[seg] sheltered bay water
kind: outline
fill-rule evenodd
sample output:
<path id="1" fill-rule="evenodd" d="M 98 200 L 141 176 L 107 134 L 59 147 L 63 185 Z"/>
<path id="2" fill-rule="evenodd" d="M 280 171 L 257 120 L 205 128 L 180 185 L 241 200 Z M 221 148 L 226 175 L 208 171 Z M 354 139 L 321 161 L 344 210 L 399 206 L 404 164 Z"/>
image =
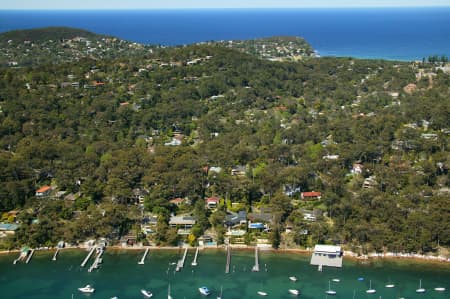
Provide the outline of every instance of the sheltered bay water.
<path id="1" fill-rule="evenodd" d="M 16 254 L 8 254 L 0 255 L 0 287 L 3 298 L 26 298 L 32 294 L 33 298 L 71 298 L 73 293 L 75 298 L 86 298 L 87 295 L 78 292 L 77 288 L 90 283 L 96 290 L 90 298 L 109 298 L 115 296 L 122 298 L 141 298 L 140 289 L 148 289 L 154 294 L 154 298 L 167 298 L 167 288 L 170 283 L 172 298 L 201 298 L 197 287 L 207 286 L 212 292 L 214 298 L 223 287 L 223 298 L 258 298 L 257 291 L 264 291 L 272 298 L 293 298 L 288 289 L 300 289 L 302 298 L 324 298 L 330 280 L 332 289 L 338 292 L 335 298 L 352 298 L 355 291 L 356 298 L 418 298 L 441 299 L 448 298 L 450 285 L 450 265 L 446 263 L 430 263 L 409 259 L 395 260 L 391 259 L 379 260 L 364 264 L 352 259 L 345 259 L 343 269 L 325 267 L 323 272 L 317 271 L 317 267 L 309 264 L 310 256 L 305 254 L 267 251 L 259 251 L 260 272 L 251 272 L 254 261 L 253 251 L 233 250 L 229 275 L 225 273 L 226 255 L 225 250 L 208 250 L 200 251 L 197 266 L 190 266 L 195 254 L 195 249 L 189 250 L 184 268 L 179 272 L 175 272 L 175 262 L 183 255 L 183 250 L 163 250 L 151 249 L 144 265 L 137 265 L 144 250 L 116 250 L 108 249 L 103 258 L 104 262 L 100 268 L 90 273 L 79 265 L 88 252 L 81 250 L 62 250 L 56 262 L 51 260 L 54 252 L 48 251 L 36 252 L 29 264 L 20 263 L 13 265 Z M 427 290 L 425 294 L 415 293 L 421 278 L 423 287 Z M 366 294 L 369 287 L 369 280 L 377 294 Z M 434 287 L 444 287 L 448 290 L 444 292 L 435 292 Z M 395 283 L 395 288 L 385 288 L 387 283 Z M 288 278 L 295 275 L 298 279 L 295 283 Z"/>

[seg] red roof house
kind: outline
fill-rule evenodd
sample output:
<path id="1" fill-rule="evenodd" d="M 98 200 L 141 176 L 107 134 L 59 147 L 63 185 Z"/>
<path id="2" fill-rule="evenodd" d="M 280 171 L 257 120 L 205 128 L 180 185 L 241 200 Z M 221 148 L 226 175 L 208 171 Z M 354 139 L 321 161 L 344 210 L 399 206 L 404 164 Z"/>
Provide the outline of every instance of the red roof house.
<path id="1" fill-rule="evenodd" d="M 38 196 L 42 197 L 44 196 L 48 196 L 52 190 L 53 189 L 49 186 L 45 185 L 46 186 L 43 186 L 37 190 L 36 191 L 35 195 Z"/>
<path id="2" fill-rule="evenodd" d="M 172 199 L 169 201 L 170 203 L 175 205 L 178 206 L 182 205 L 186 200 L 182 198 L 174 198 L 176 199 Z"/>
<path id="3" fill-rule="evenodd" d="M 212 208 L 216 208 L 218 205 L 220 201 L 220 199 L 216 197 L 211 197 L 206 199 L 206 203 L 207 207 L 211 209 Z"/>
<path id="4" fill-rule="evenodd" d="M 312 191 L 310 192 L 302 192 L 301 194 L 301 198 L 305 200 L 321 199 L 321 192 L 318 192 Z"/>

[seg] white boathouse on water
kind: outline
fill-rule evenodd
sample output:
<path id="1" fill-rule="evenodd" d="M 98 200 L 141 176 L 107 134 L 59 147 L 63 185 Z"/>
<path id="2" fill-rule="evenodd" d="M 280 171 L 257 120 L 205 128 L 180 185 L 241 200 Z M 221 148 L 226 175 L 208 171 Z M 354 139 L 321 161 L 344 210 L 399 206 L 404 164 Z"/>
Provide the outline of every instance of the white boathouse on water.
<path id="1" fill-rule="evenodd" d="M 338 267 L 342 267 L 343 253 L 340 246 L 330 245 L 315 245 L 314 252 L 313 252 L 310 264 L 319 266 L 321 269 L 323 265 L 324 266 Z"/>

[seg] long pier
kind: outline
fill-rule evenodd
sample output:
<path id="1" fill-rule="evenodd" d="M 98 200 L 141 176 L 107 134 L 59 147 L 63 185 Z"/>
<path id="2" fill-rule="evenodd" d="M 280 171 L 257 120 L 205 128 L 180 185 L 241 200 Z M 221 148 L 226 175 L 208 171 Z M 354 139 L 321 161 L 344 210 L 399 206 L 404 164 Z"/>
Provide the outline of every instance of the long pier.
<path id="1" fill-rule="evenodd" d="M 86 267 L 85 266 L 89 260 L 96 248 L 95 245 L 90 251 L 84 260 L 81 264 L 80 266 L 82 267 Z"/>
<path id="2" fill-rule="evenodd" d="M 146 257 L 149 251 L 149 247 L 148 249 L 147 247 L 141 259 L 138 263 L 140 265 L 144 265 Z"/>
<path id="3" fill-rule="evenodd" d="M 24 258 L 24 256 L 22 255 L 22 251 L 18 258 L 13 261 L 14 266 L 16 264 L 18 263 L 16 262 L 23 260 Z"/>
<path id="4" fill-rule="evenodd" d="M 55 261 L 56 261 L 57 257 L 58 254 L 60 249 L 58 247 L 57 249 L 53 256 L 52 260 Z"/>
<path id="5" fill-rule="evenodd" d="M 187 254 L 188 249 L 186 247 L 182 258 L 182 259 L 179 260 L 176 267 L 176 271 L 179 272 L 184 266 L 185 261 Z"/>
<path id="6" fill-rule="evenodd" d="M 191 264 L 192 266 L 196 266 L 198 265 L 197 261 L 199 249 L 197 246 L 195 254 L 194 259 Z"/>
<path id="7" fill-rule="evenodd" d="M 231 249 L 229 245 L 227 245 L 227 256 L 226 267 L 225 272 L 227 275 L 230 271 L 231 255 Z"/>
<path id="8" fill-rule="evenodd" d="M 93 270 L 98 268 L 98 266 L 101 262 L 102 260 L 102 256 L 104 251 L 102 250 L 101 249 L 94 261 L 90 268 L 89 267 L 88 272 L 92 272 Z"/>
<path id="9" fill-rule="evenodd" d="M 29 254 L 27 260 L 26 258 L 26 263 L 27 265 L 30 261 L 34 253 L 35 249 L 31 249 L 30 253 Z"/>
<path id="10" fill-rule="evenodd" d="M 258 248 L 256 245 L 255 250 L 255 264 L 252 269 L 253 272 L 259 272 L 259 265 L 258 252 Z"/>

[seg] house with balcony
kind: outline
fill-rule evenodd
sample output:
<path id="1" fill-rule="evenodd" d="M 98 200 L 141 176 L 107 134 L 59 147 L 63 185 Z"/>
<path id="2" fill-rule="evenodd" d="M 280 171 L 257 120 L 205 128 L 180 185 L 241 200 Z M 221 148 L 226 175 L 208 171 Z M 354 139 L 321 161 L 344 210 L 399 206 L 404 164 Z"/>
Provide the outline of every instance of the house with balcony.
<path id="1" fill-rule="evenodd" d="M 321 270 L 323 266 L 342 267 L 343 255 L 342 250 L 340 246 L 330 245 L 326 245 L 316 244 L 312 255 L 310 265 L 317 265 Z"/>

